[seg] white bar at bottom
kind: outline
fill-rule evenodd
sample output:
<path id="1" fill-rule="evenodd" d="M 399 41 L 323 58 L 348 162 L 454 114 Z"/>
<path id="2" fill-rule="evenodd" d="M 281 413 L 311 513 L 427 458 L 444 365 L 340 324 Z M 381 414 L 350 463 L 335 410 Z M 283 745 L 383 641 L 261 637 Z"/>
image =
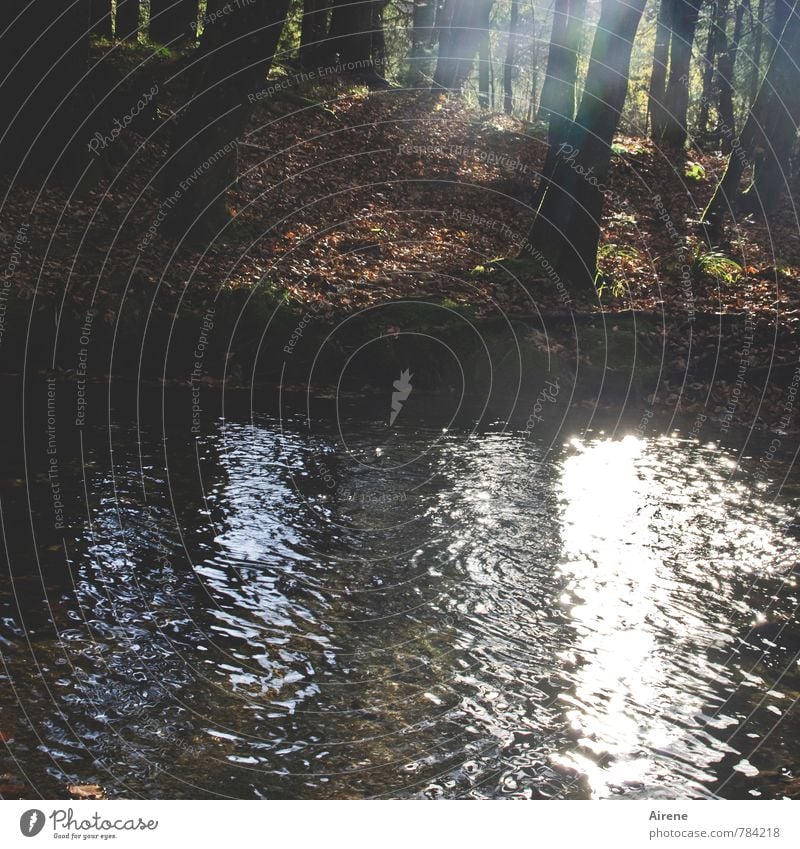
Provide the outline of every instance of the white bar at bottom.
<path id="1" fill-rule="evenodd" d="M 227 849 L 243 847 L 320 847 L 339 844 L 350 849 L 426 849 L 431 846 L 523 849 L 548 845 L 568 847 L 611 846 L 620 849 L 650 847 L 800 847 L 799 806 L 791 801 L 517 801 L 368 801 L 66 801 L 0 802 L 0 847 L 33 847 L 44 843 L 123 846 L 188 847 Z"/>

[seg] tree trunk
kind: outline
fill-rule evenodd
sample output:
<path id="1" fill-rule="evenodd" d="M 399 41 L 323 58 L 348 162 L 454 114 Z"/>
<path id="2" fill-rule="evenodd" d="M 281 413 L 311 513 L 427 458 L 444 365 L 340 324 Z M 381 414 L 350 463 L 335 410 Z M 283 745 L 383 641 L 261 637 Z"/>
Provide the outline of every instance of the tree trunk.
<path id="1" fill-rule="evenodd" d="M 327 40 L 325 46 L 325 60 L 332 65 L 337 65 L 343 70 L 372 87 L 383 88 L 388 86 L 386 80 L 382 78 L 376 69 L 373 59 L 374 2 L 353 2 L 353 0 L 334 0 Z"/>
<path id="2" fill-rule="evenodd" d="M 768 61 L 771 61 L 775 49 L 787 22 L 794 4 L 792 0 L 774 0 L 773 5 L 773 11 L 768 30 L 769 41 L 768 39 L 769 48 Z"/>
<path id="3" fill-rule="evenodd" d="M 304 0 L 299 53 L 302 67 L 306 69 L 316 68 L 322 60 L 322 51 L 328 29 L 328 17 L 330 5 L 330 0 Z"/>
<path id="4" fill-rule="evenodd" d="M 97 37 L 102 38 L 110 39 L 113 35 L 112 0 L 91 0 L 91 34 Z"/>
<path id="5" fill-rule="evenodd" d="M 489 17 L 494 0 L 446 0 L 446 7 L 440 31 L 439 51 L 432 89 L 442 89 L 459 93 L 470 75 L 483 35 L 489 28 Z"/>
<path id="6" fill-rule="evenodd" d="M 675 0 L 661 0 L 659 8 L 652 68 L 649 88 L 648 99 L 650 118 L 651 138 L 656 141 L 660 140 L 664 132 L 667 117 L 665 107 L 665 101 L 670 39 L 675 6 Z"/>
<path id="7" fill-rule="evenodd" d="M 532 35 L 531 58 L 531 86 L 526 119 L 528 123 L 532 122 L 534 117 L 538 111 L 537 97 L 538 81 L 539 57 L 539 45 L 538 41 L 535 37 L 535 8 L 532 4 L 530 12 L 531 16 L 531 31 Z"/>
<path id="8" fill-rule="evenodd" d="M 150 16 L 148 33 L 150 40 L 162 44 L 173 46 L 192 40 L 196 37 L 196 30 L 199 6 L 198 0 L 150 0 Z"/>
<path id="9" fill-rule="evenodd" d="M 388 4 L 390 0 L 380 0 L 372 3 L 372 56 L 374 67 L 381 76 L 385 76 L 388 62 L 387 56 L 383 18 L 383 13 L 385 8 Z"/>
<path id="10" fill-rule="evenodd" d="M 722 147 L 722 151 L 726 154 L 730 153 L 734 134 L 735 121 L 733 97 L 734 75 L 735 63 L 742 31 L 743 18 L 745 6 L 741 1 L 736 7 L 734 27 L 732 38 L 729 45 L 726 32 L 727 20 L 727 7 L 724 20 L 720 21 L 722 28 L 720 35 L 720 53 L 718 65 L 718 105 L 720 132 Z"/>
<path id="11" fill-rule="evenodd" d="M 140 4 L 139 0 L 117 0 L 116 8 L 115 27 L 115 35 L 118 40 L 133 41 L 138 40 L 140 21 Z"/>
<path id="12" fill-rule="evenodd" d="M 707 39 L 703 62 L 702 89 L 699 111 L 698 124 L 698 135 L 703 138 L 708 132 L 709 115 L 712 98 L 712 85 L 714 78 L 717 38 L 717 15 L 720 2 L 726 2 L 726 0 L 717 0 L 711 4 L 708 18 L 709 22 Z"/>
<path id="13" fill-rule="evenodd" d="M 503 71 L 503 93 L 504 97 L 503 106 L 504 112 L 509 115 L 513 113 L 513 80 L 516 58 L 516 48 L 518 21 L 518 0 L 511 0 L 510 16 L 507 48 Z"/>
<path id="14" fill-rule="evenodd" d="M 741 203 L 743 210 L 769 216 L 776 208 L 784 193 L 790 191 L 791 156 L 797 137 L 800 124 L 800 17 L 800 0 L 795 0 L 793 7 L 785 17 L 786 22 L 773 56 L 774 70 L 771 83 L 770 105 L 766 107 L 761 124 L 761 142 L 753 152 L 753 179 L 750 185 L 742 194 Z"/>
<path id="15" fill-rule="evenodd" d="M 759 0 L 757 10 L 756 20 L 753 24 L 754 30 L 753 41 L 752 60 L 749 85 L 749 92 L 748 103 L 750 109 L 753 106 L 757 93 L 761 75 L 760 73 L 762 52 L 764 21 L 765 5 L 765 0 Z"/>
<path id="16" fill-rule="evenodd" d="M 438 51 L 432 86 L 432 90 L 453 88 L 451 84 L 455 77 L 455 60 L 453 52 L 453 45 L 455 38 L 454 22 L 456 21 L 456 14 L 462 6 L 462 0 L 444 0 L 436 13 L 436 27 L 438 35 Z"/>
<path id="17" fill-rule="evenodd" d="M 68 3 L 58 11 L 49 0 L 8 0 L 4 10 L 8 27 L 0 32 L 0 113 L 4 117 L 0 129 L 0 171 L 14 175 L 19 168 L 25 176 L 47 175 L 53 170 L 60 175 L 69 176 L 81 168 L 88 155 L 86 135 L 80 129 L 86 114 L 85 92 L 80 84 L 88 65 L 89 29 L 91 14 L 91 0 Z"/>
<path id="18" fill-rule="evenodd" d="M 702 221 L 712 227 L 712 233 L 717 234 L 728 211 L 742 208 L 749 212 L 761 212 L 766 215 L 774 211 L 783 193 L 788 187 L 791 151 L 797 135 L 797 127 L 800 122 L 800 72 L 796 57 L 800 55 L 800 0 L 794 0 L 794 6 L 774 51 L 765 76 L 741 133 L 728 160 L 725 172 L 702 217 Z M 746 166 L 752 162 L 754 177 L 750 187 L 742 194 L 737 193 L 740 180 Z"/>
<path id="19" fill-rule="evenodd" d="M 603 0 L 581 103 L 566 142 L 561 145 L 551 183 L 546 190 L 528 238 L 527 252 L 549 269 L 550 277 L 575 295 L 595 295 L 594 281 L 605 185 L 611 157 L 611 146 L 627 93 L 631 52 L 646 0 Z"/>
<path id="20" fill-rule="evenodd" d="M 575 91 L 577 76 L 577 61 L 585 18 L 586 0 L 556 0 L 556 4 L 545 80 L 543 84 L 539 116 L 548 118 L 548 148 L 542 168 L 542 175 L 532 204 L 537 210 L 553 175 L 557 159 L 558 147 L 566 140 L 575 115 Z"/>
<path id="21" fill-rule="evenodd" d="M 481 33 L 479 38 L 478 59 L 478 101 L 481 108 L 486 109 L 490 108 L 490 53 L 489 32 L 486 30 Z"/>
<path id="22" fill-rule="evenodd" d="M 685 145 L 688 133 L 686 125 L 688 105 L 689 81 L 692 48 L 702 0 L 677 0 L 673 19 L 670 43 L 669 76 L 664 102 L 666 115 L 660 143 L 669 147 L 680 149 Z"/>
<path id="23" fill-rule="evenodd" d="M 195 63 L 190 96 L 185 107 L 179 111 L 165 175 L 164 201 L 161 206 L 166 232 L 176 237 L 193 239 L 213 236 L 229 218 L 226 203 L 226 192 L 236 182 L 237 170 L 236 144 L 245 127 L 255 101 L 247 95 L 263 87 L 285 23 L 290 0 L 255 0 L 248 5 L 231 6 L 230 12 L 207 24 Z"/>
<path id="24" fill-rule="evenodd" d="M 546 70 L 540 98 L 539 119 L 552 122 L 553 118 L 563 123 L 564 116 L 569 123 L 574 116 L 575 104 L 575 84 L 577 73 L 577 52 L 578 44 L 571 40 L 569 24 L 571 18 L 576 20 L 579 9 L 571 0 L 555 0 L 551 36 Z M 572 31 L 579 41 L 582 28 L 580 21 L 576 21 L 577 25 Z"/>
<path id="25" fill-rule="evenodd" d="M 409 81 L 412 86 L 418 86 L 422 84 L 430 72 L 430 63 L 428 52 L 433 39 L 434 28 L 436 13 L 436 0 L 414 0 L 411 42 L 411 49 L 409 57 Z"/>

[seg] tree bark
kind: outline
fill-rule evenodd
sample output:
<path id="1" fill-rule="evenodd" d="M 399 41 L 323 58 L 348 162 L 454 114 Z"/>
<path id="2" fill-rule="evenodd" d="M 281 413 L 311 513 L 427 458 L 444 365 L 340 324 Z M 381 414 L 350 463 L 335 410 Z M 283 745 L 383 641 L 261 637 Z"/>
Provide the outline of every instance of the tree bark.
<path id="1" fill-rule="evenodd" d="M 535 13 L 535 8 L 532 4 L 530 11 L 531 19 L 532 47 L 531 45 L 531 83 L 530 94 L 526 119 L 530 124 L 538 111 L 537 97 L 538 81 L 539 55 L 539 45 L 535 35 L 536 30 Z"/>
<path id="2" fill-rule="evenodd" d="M 490 107 L 490 71 L 491 67 L 490 58 L 490 53 L 489 32 L 486 30 L 480 33 L 478 52 L 478 100 L 480 108 L 487 109 Z"/>
<path id="3" fill-rule="evenodd" d="M 482 34 L 489 30 L 489 16 L 494 0 L 446 0 L 440 31 L 438 59 L 432 88 L 460 92 L 473 69 L 476 55 L 479 50 Z"/>
<path id="4" fill-rule="evenodd" d="M 91 0 L 91 34 L 97 37 L 111 39 L 113 34 L 112 0 Z"/>
<path id="5" fill-rule="evenodd" d="M 383 19 L 383 13 L 390 0 L 378 0 L 372 4 L 372 56 L 374 65 L 378 73 L 383 77 L 386 73 L 388 60 L 386 48 L 385 33 Z"/>
<path id="6" fill-rule="evenodd" d="M 161 207 L 166 234 L 182 238 L 193 239 L 213 236 L 229 218 L 226 202 L 226 191 L 236 182 L 237 168 L 236 143 L 245 127 L 255 101 L 247 96 L 264 85 L 285 23 L 290 0 L 254 0 L 250 5 L 233 6 L 230 12 L 207 24 L 194 65 L 190 99 L 179 112 L 165 173 L 164 200 Z"/>
<path id="7" fill-rule="evenodd" d="M 794 5 L 773 53 L 765 76 L 744 126 L 728 160 L 725 172 L 700 220 L 711 228 L 712 234 L 718 234 L 727 212 L 740 209 L 750 212 L 760 212 L 767 216 L 775 210 L 784 191 L 788 189 L 790 159 L 800 117 L 800 70 L 796 61 L 800 53 L 800 0 L 793 0 Z M 748 189 L 741 195 L 738 190 L 742 175 L 748 164 L 752 164 L 754 177 Z"/>
<path id="8" fill-rule="evenodd" d="M 660 141 L 666 125 L 665 97 L 671 32 L 675 6 L 675 0 L 660 0 L 652 68 L 648 96 L 650 118 L 651 138 L 656 141 Z"/>
<path id="9" fill-rule="evenodd" d="M 50 0 L 8 0 L 4 10 L 10 25 L 0 33 L 0 113 L 4 117 L 0 129 L 0 171 L 14 175 L 19 168 L 25 177 L 46 175 L 53 170 L 60 175 L 72 174 L 88 156 L 86 145 L 88 134 L 80 131 L 86 110 L 85 91 L 81 83 L 87 69 L 91 10 L 90 0 L 78 0 L 55 10 Z"/>
<path id="10" fill-rule="evenodd" d="M 354 2 L 354 0 L 334 0 L 327 40 L 325 46 L 325 60 L 331 65 L 338 65 L 346 72 L 361 80 L 371 87 L 384 88 L 388 85 L 376 68 L 373 57 L 374 27 L 374 2 Z M 386 4 L 380 3 L 381 8 Z"/>
<path id="11" fill-rule="evenodd" d="M 509 115 L 513 113 L 513 81 L 516 59 L 516 50 L 518 19 L 518 0 L 511 0 L 508 40 L 507 48 L 503 71 L 503 93 L 504 97 L 503 106 L 504 112 Z"/>
<path id="12" fill-rule="evenodd" d="M 698 121 L 698 135 L 704 137 L 708 131 L 710 107 L 712 100 L 712 86 L 714 78 L 717 40 L 717 16 L 720 2 L 727 2 L 727 0 L 715 0 L 711 5 L 708 18 L 709 22 L 707 38 L 703 61 L 702 87 Z"/>
<path id="13" fill-rule="evenodd" d="M 748 104 L 751 109 L 756 97 L 761 76 L 760 72 L 761 66 L 763 38 L 765 5 L 765 0 L 759 0 L 757 10 L 756 18 L 753 24 L 754 29 L 751 71 L 750 75 Z"/>
<path id="14" fill-rule="evenodd" d="M 322 59 L 322 53 L 328 28 L 328 20 L 330 5 L 330 0 L 304 0 L 299 53 L 301 64 L 304 68 L 308 69 L 317 67 Z"/>
<path id="15" fill-rule="evenodd" d="M 552 178 L 557 158 L 558 147 L 567 140 L 568 134 L 575 116 L 575 91 L 577 76 L 577 60 L 585 21 L 586 0 L 557 0 L 547 64 L 547 75 L 543 84 L 539 116 L 548 119 L 547 151 L 542 168 L 542 175 L 533 200 L 533 208 L 538 208 Z"/>
<path id="16" fill-rule="evenodd" d="M 664 103 L 666 113 L 664 126 L 659 141 L 666 146 L 679 149 L 685 145 L 688 134 L 686 123 L 689 98 L 689 77 L 693 42 L 699 16 L 699 10 L 703 0 L 677 0 L 673 18 L 670 43 L 669 74 Z"/>
<path id="17" fill-rule="evenodd" d="M 578 295 L 595 295 L 594 281 L 604 192 L 611 156 L 611 146 L 627 93 L 631 52 L 646 0 L 603 0 L 581 103 L 566 142 L 561 145 L 551 183 L 546 190 L 528 238 L 526 252 L 537 260 L 549 263 L 551 278 L 554 273 L 570 293 Z"/>
<path id="18" fill-rule="evenodd" d="M 720 52 L 718 66 L 718 110 L 722 151 L 726 154 L 730 154 L 734 133 L 735 121 L 733 97 L 734 81 L 733 77 L 737 53 L 742 31 L 743 19 L 745 6 L 743 2 L 739 2 L 736 8 L 733 34 L 729 44 L 727 37 L 727 1 L 726 4 L 725 17 L 720 22 L 721 27 L 720 38 Z"/>
<path id="19" fill-rule="evenodd" d="M 769 56 L 770 61 L 787 22 L 793 7 L 793 0 L 773 0 L 773 11 L 768 30 Z"/>
<path id="20" fill-rule="evenodd" d="M 192 40 L 196 37 L 196 30 L 199 8 L 199 0 L 150 0 L 150 16 L 148 33 L 151 40 L 158 43 L 173 46 Z"/>
<path id="21" fill-rule="evenodd" d="M 409 58 L 409 80 L 412 86 L 422 85 L 430 71 L 430 60 L 428 54 L 433 38 L 436 13 L 436 0 L 414 0 L 411 42 L 411 48 Z"/>
<path id="22" fill-rule="evenodd" d="M 140 4 L 139 0 L 117 0 L 115 22 L 115 35 L 117 39 L 127 41 L 134 41 L 138 40 L 140 21 Z"/>
<path id="23" fill-rule="evenodd" d="M 574 116 L 575 104 L 575 86 L 577 74 L 577 58 L 585 11 L 585 0 L 555 0 L 552 29 L 546 70 L 539 104 L 539 119 L 550 121 L 551 127 L 554 117 L 557 124 L 568 125 Z"/>
<path id="24" fill-rule="evenodd" d="M 797 137 L 800 124 L 800 28 L 800 0 L 796 0 L 785 18 L 785 24 L 774 53 L 772 64 L 774 68 L 769 96 L 769 105 L 765 106 L 764 115 L 762 119 L 761 142 L 753 152 L 753 180 L 741 196 L 741 207 L 746 211 L 768 216 L 775 211 L 783 194 L 790 191 L 791 156 Z"/>

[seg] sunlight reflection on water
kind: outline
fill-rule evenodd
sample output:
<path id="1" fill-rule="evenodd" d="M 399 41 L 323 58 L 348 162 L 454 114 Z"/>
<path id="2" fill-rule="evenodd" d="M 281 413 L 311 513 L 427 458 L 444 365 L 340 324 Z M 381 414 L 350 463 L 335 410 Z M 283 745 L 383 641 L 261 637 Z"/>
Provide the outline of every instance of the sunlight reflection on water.
<path id="1" fill-rule="evenodd" d="M 71 760 L 74 778 L 119 782 L 119 773 L 97 774 L 97 764 L 121 764 L 125 785 L 147 795 L 334 796 L 690 797 L 762 791 L 762 773 L 799 760 L 792 701 L 800 691 L 790 632 L 767 643 L 749 629 L 759 621 L 792 623 L 797 603 L 794 544 L 784 533 L 787 509 L 767 501 L 723 452 L 677 439 L 591 436 L 551 449 L 517 434 L 354 429 L 347 451 L 331 435 L 289 430 L 266 418 L 255 423 L 226 422 L 202 440 L 204 490 L 199 494 L 191 454 L 170 457 L 169 482 L 182 534 L 167 509 L 164 480 L 148 477 L 149 504 L 140 503 L 141 477 L 126 469 L 121 435 L 114 476 L 98 464 L 89 488 L 93 523 L 73 544 L 75 584 L 56 584 L 49 589 L 59 637 L 37 643 L 42 655 L 64 650 L 74 670 L 32 709 L 48 748 Z M 10 677 L 25 680 L 24 652 L 14 623 L 0 632 L 12 645 Z M 131 432 L 127 450 L 139 454 L 139 438 Z"/>

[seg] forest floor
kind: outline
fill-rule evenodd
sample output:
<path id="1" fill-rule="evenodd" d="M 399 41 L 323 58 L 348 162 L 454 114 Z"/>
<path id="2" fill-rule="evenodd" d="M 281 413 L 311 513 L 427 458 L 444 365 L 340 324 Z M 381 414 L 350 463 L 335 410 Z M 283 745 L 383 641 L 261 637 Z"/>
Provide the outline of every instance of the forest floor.
<path id="1" fill-rule="evenodd" d="M 275 292 L 300 314 L 310 309 L 331 320 L 394 299 L 432 300 L 470 309 L 476 319 L 502 314 L 519 317 L 566 310 L 562 292 L 545 280 L 526 279 L 524 266 L 509 263 L 510 275 L 490 261 L 515 256 L 531 224 L 538 171 L 546 150 L 541 135 L 514 118 L 472 110 L 461 101 L 427 93 L 392 90 L 373 94 L 332 82 L 321 85 L 298 84 L 257 102 L 253 119 L 239 143 L 239 183 L 230 194 L 231 222 L 209 245 L 177 246 L 156 230 L 143 252 L 138 247 L 159 213 L 158 168 L 167 152 L 169 101 L 160 102 L 160 117 L 143 126 L 137 125 L 106 148 L 90 180 L 74 189 L 0 184 L 5 197 L 0 235 L 9 261 L 14 250 L 13 296 L 19 301 L 42 304 L 51 300 L 82 315 L 90 307 L 107 322 L 114 322 L 123 299 L 143 299 L 156 312 L 202 315 L 219 289 L 249 289 L 260 284 Z M 675 374 L 684 373 L 683 388 L 664 383 L 662 401 L 688 410 L 717 409 L 729 397 L 738 365 L 746 358 L 747 386 L 740 386 L 737 418 L 764 426 L 778 422 L 797 360 L 797 320 L 800 315 L 800 227 L 791 195 L 769 224 L 749 218 L 729 227 L 726 243 L 710 248 L 702 239 L 696 222 L 725 166 L 721 154 L 690 151 L 682 157 L 658 149 L 645 139 L 619 136 L 607 188 L 599 266 L 602 285 L 599 303 L 569 303 L 571 310 L 656 316 Z M 167 64 L 151 72 L 163 81 L 171 71 Z M 738 332 L 726 332 L 730 321 L 738 321 Z"/>

